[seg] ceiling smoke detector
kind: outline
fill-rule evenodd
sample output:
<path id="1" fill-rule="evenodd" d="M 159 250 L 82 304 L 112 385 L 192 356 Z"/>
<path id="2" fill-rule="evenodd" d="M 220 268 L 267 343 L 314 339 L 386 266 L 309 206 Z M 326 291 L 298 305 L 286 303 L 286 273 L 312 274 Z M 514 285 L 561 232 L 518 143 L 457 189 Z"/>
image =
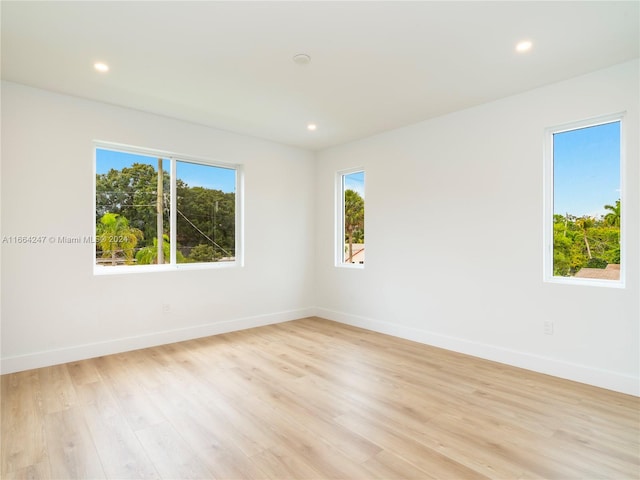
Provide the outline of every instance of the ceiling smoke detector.
<path id="1" fill-rule="evenodd" d="M 304 54 L 298 54 L 293 57 L 294 64 L 295 63 L 299 65 L 306 65 L 310 63 L 311 59 L 310 55 Z"/>

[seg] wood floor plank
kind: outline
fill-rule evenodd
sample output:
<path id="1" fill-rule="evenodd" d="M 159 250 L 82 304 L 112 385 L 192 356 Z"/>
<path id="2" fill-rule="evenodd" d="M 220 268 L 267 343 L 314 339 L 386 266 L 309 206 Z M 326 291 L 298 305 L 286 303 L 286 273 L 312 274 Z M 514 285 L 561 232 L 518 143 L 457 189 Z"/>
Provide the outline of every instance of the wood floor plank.
<path id="1" fill-rule="evenodd" d="M 53 478 L 50 469 L 49 461 L 45 461 L 36 465 L 32 465 L 16 471 L 8 472 L 2 477 L 5 480 L 47 480 Z"/>
<path id="2" fill-rule="evenodd" d="M 130 479 L 159 479 L 160 477 L 145 452 L 137 437 L 122 413 L 117 401 L 109 388 L 101 382 L 95 382 L 77 386 L 79 402 L 105 472 L 107 478 Z"/>
<path id="3" fill-rule="evenodd" d="M 148 478 L 269 479 L 507 479 L 640 479 L 640 398 L 625 395 L 459 354 L 317 318 L 294 321 L 31 371 L 1 376 L 1 478 L 19 478 Z"/>
<path id="4" fill-rule="evenodd" d="M 295 380 L 279 383 L 277 389 L 270 388 L 271 380 L 275 374 L 268 366 L 264 369 L 264 364 L 259 367 L 254 368 L 248 376 L 240 369 L 232 370 L 244 380 L 253 382 L 258 388 L 258 393 L 254 397 L 277 412 L 285 412 L 288 419 L 299 423 L 314 435 L 323 439 L 345 455 L 358 463 L 363 462 L 375 455 L 380 451 L 379 447 L 366 439 L 345 429 L 340 425 L 334 422 L 331 414 L 327 416 L 327 409 L 316 407 L 315 399 L 309 398 L 289 386 L 296 385 Z"/>
<path id="5" fill-rule="evenodd" d="M 274 446 L 274 440 L 269 424 L 253 417 L 247 409 L 238 408 L 248 398 L 252 398 L 255 393 L 238 386 L 228 374 L 209 381 L 206 377 L 191 382 L 188 386 L 178 389 L 173 385 L 168 384 L 157 388 L 151 395 L 153 400 L 166 414 L 172 422 L 176 422 L 176 413 L 183 414 L 197 414 L 199 421 L 207 425 L 209 429 L 224 439 L 225 446 L 234 449 L 239 449 L 246 457 Z M 215 439 L 211 439 L 212 446 L 216 444 Z"/>
<path id="6" fill-rule="evenodd" d="M 356 412 L 352 412 L 337 419 L 339 423 L 353 431 L 372 440 L 386 451 L 392 452 L 414 467 L 425 472 L 431 477 L 445 479 L 485 479 L 489 477 L 454 460 L 449 456 L 438 452 L 414 440 L 409 436 L 397 431 L 392 425 L 385 425 L 362 416 Z"/>
<path id="7" fill-rule="evenodd" d="M 166 418 L 149 400 L 143 385 L 144 379 L 152 376 L 155 372 L 151 369 L 147 369 L 146 372 L 140 373 L 134 361 L 139 352 L 132 352 L 131 356 L 122 354 L 96 358 L 95 363 L 102 377 L 114 394 L 126 419 L 134 430 L 146 428 L 166 422 Z"/>
<path id="8" fill-rule="evenodd" d="M 253 454 L 250 458 L 253 463 L 265 473 L 265 478 L 273 480 L 297 480 L 301 479 L 316 480 L 320 480 L 326 478 L 326 476 L 311 466 L 306 461 L 302 460 L 298 454 L 288 449 L 279 446 L 275 446 L 269 449 Z"/>
<path id="9" fill-rule="evenodd" d="M 201 402 L 202 396 L 194 389 L 176 391 L 171 385 L 164 388 L 159 388 L 151 394 L 152 400 L 165 409 L 170 422 L 173 427 L 201 459 L 206 467 L 215 478 L 229 478 L 246 479 L 262 478 L 266 475 L 254 463 L 250 462 L 242 449 L 246 436 L 241 425 L 226 416 L 224 411 L 212 405 L 208 402 Z M 256 428 L 251 428 L 257 438 L 251 439 L 251 447 L 247 450 L 261 452 L 264 448 L 258 444 L 261 432 Z"/>
<path id="10" fill-rule="evenodd" d="M 569 479 L 578 471 L 546 456 L 543 450 L 550 440 L 546 437 L 534 437 L 537 441 L 518 444 L 519 434 L 528 438 L 528 432 L 510 428 L 505 432 L 500 424 L 476 415 L 454 415 L 444 414 L 435 417 L 429 425 L 429 429 L 421 432 L 410 430 L 407 434 L 412 437 L 416 435 L 426 445 L 437 445 L 436 450 L 469 467 L 485 473 L 488 477 L 495 477 L 499 471 L 511 478 L 526 476 L 549 478 L 555 474 Z M 529 452 L 535 448 L 535 462 L 531 462 Z M 539 441 L 545 438 L 545 445 Z M 485 455 L 490 452 L 490 456 Z"/>
<path id="11" fill-rule="evenodd" d="M 38 372 L 34 370 L 2 376 L 1 389 L 1 422 L 2 440 L 0 444 L 2 467 L 1 474 L 19 471 L 47 461 L 47 442 L 44 427 L 44 416 Z"/>
<path id="12" fill-rule="evenodd" d="M 90 359 L 82 361 L 74 362 L 67 365 L 69 375 L 74 385 L 78 386 L 90 383 L 100 382 L 101 378 L 96 366 L 94 359 Z"/>
<path id="13" fill-rule="evenodd" d="M 106 478 L 101 461 L 94 444 L 90 433 L 85 423 L 84 416 L 78 406 L 45 415 L 44 422 L 52 478 L 61 479 L 101 479 Z"/>
<path id="14" fill-rule="evenodd" d="M 38 369 L 39 380 L 42 397 L 43 412 L 46 414 L 65 410 L 77 404 L 77 400 L 75 388 L 68 371 L 67 365 L 57 365 L 49 367 Z"/>
<path id="15" fill-rule="evenodd" d="M 438 478 L 421 469 L 416 467 L 410 463 L 387 450 L 383 450 L 375 456 L 365 461 L 362 465 L 366 473 L 366 478 L 385 480 L 394 479 L 423 480 L 434 479 Z"/>
<path id="16" fill-rule="evenodd" d="M 162 478 L 173 479 L 201 479 L 214 478 L 212 472 L 206 468 L 204 463 L 190 446 L 186 443 L 175 429 L 168 423 L 163 423 L 135 431 L 146 452 Z"/>
<path id="17" fill-rule="evenodd" d="M 332 444 L 315 435 L 304 426 L 280 412 L 274 412 L 269 410 L 268 406 L 262 404 L 258 401 L 253 404 L 258 416 L 269 418 L 275 435 L 277 439 L 277 447 L 273 447 L 274 451 L 286 452 L 285 455 L 294 456 L 312 469 L 320 472 L 323 478 L 359 478 L 362 474 L 362 470 L 354 460 L 348 457 Z"/>

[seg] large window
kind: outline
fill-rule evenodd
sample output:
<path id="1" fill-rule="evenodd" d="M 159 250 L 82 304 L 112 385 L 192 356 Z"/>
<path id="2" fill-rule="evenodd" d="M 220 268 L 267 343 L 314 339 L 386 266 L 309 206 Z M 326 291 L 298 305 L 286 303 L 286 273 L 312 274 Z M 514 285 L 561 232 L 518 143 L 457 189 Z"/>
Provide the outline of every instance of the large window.
<path id="1" fill-rule="evenodd" d="M 545 279 L 552 281 L 619 286 L 623 284 L 624 256 L 622 237 L 624 204 L 622 193 L 622 160 L 621 153 L 622 115 L 616 115 L 547 130 L 546 175 Z"/>
<path id="2" fill-rule="evenodd" d="M 337 265 L 363 266 L 365 258 L 365 173 L 361 170 L 338 172 L 338 180 L 337 191 L 338 195 L 337 204 L 338 208 L 337 215 Z"/>
<path id="3" fill-rule="evenodd" d="M 238 166 L 208 163 L 183 157 L 142 150 L 100 145 L 95 150 L 95 272 L 142 270 L 144 265 L 151 269 L 165 269 L 184 264 L 235 264 L 238 257 Z"/>

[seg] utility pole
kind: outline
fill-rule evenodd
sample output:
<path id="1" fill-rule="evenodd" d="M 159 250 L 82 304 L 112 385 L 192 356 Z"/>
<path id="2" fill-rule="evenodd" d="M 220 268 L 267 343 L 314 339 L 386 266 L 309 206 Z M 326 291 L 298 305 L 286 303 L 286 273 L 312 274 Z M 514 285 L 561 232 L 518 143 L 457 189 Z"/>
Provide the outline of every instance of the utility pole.
<path id="1" fill-rule="evenodd" d="M 214 211 L 213 220 L 213 241 L 215 245 L 216 221 L 217 223 L 217 220 L 216 215 L 218 211 L 218 200 L 216 200 L 214 206 L 214 208 L 213 213 Z"/>
<path id="2" fill-rule="evenodd" d="M 163 173 L 162 158 L 158 158 L 158 167 L 157 190 L 157 264 L 164 264 L 163 243 Z"/>

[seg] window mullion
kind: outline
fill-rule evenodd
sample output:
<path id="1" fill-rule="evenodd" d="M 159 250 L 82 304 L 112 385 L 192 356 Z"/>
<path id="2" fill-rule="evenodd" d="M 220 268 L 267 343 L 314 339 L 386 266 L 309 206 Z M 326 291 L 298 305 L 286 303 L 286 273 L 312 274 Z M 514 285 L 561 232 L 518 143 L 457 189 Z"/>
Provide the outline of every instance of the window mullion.
<path id="1" fill-rule="evenodd" d="M 176 177 L 177 179 L 176 170 L 176 162 L 175 158 L 169 158 L 171 171 L 170 176 L 170 261 L 171 265 L 177 265 L 177 244 L 176 240 L 177 236 L 177 194 Z"/>

